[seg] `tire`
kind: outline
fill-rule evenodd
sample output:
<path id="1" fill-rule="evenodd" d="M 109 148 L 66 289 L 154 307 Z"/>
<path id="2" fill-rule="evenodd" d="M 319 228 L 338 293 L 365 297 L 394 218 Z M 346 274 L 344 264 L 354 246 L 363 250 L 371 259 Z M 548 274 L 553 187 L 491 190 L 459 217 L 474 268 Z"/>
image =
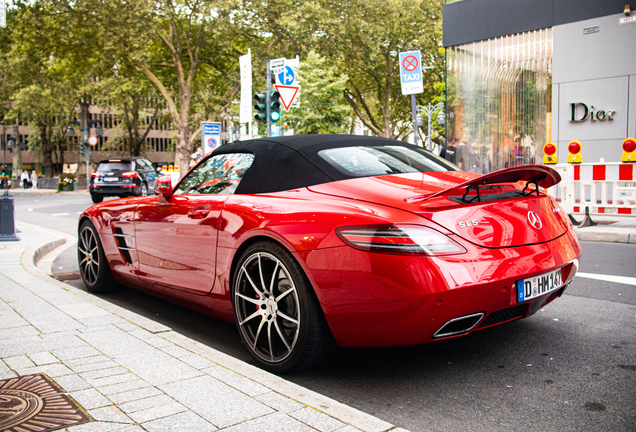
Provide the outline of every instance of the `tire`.
<path id="1" fill-rule="evenodd" d="M 118 288 L 118 284 L 114 280 L 106 259 L 101 242 L 94 226 L 90 221 L 86 220 L 81 225 L 79 230 L 77 250 L 80 273 L 84 283 L 90 292 L 95 293 L 101 293 L 111 291 Z"/>
<path id="2" fill-rule="evenodd" d="M 144 182 L 142 182 L 138 190 L 138 196 L 147 196 L 148 194 L 148 187 L 146 183 Z"/>
<path id="3" fill-rule="evenodd" d="M 240 335 L 249 352 L 263 368 L 271 372 L 280 373 L 296 371 L 317 365 L 332 358 L 337 353 L 338 347 L 326 322 L 316 295 L 302 269 L 287 250 L 280 245 L 272 242 L 259 242 L 248 247 L 239 260 L 233 276 L 232 291 L 232 300 L 236 324 Z"/>
<path id="4" fill-rule="evenodd" d="M 90 193 L 93 203 L 101 203 L 103 200 L 103 196 L 98 194 L 92 193 L 91 194 Z"/>

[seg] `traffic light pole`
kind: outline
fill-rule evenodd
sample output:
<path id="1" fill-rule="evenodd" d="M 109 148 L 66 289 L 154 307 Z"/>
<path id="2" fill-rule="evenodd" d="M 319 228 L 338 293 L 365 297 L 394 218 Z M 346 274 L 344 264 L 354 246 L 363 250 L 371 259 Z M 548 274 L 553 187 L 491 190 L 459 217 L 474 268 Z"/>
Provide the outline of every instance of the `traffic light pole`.
<path id="1" fill-rule="evenodd" d="M 270 110 L 271 96 L 270 96 L 272 88 L 271 83 L 271 73 L 270 60 L 267 60 L 267 64 L 266 87 L 266 111 L 267 125 L 266 136 L 269 137 L 271 136 L 271 123 Z"/>

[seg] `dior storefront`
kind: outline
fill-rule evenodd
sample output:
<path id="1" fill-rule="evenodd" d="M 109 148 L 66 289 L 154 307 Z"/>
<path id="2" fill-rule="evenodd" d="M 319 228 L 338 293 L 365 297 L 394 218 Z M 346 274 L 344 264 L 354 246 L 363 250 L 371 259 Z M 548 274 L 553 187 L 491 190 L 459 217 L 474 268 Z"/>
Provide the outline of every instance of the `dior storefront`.
<path id="1" fill-rule="evenodd" d="M 447 138 L 449 153 L 464 169 L 485 172 L 525 163 L 543 163 L 543 145 L 550 141 L 557 145 L 557 154 L 560 164 L 567 161 L 569 141 L 576 140 L 581 143 L 583 162 L 621 162 L 623 139 L 636 136 L 636 0 L 473 0 L 449 1 L 444 7 L 444 40 L 447 62 Z M 624 10 L 631 1 L 631 12 Z"/>

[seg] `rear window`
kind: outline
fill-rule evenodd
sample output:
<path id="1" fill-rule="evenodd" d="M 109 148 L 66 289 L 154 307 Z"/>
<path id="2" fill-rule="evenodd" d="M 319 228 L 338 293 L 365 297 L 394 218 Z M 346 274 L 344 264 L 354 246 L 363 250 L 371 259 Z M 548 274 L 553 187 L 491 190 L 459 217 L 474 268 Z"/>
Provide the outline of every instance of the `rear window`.
<path id="1" fill-rule="evenodd" d="M 318 154 L 324 159 L 344 174 L 356 177 L 376 176 L 381 175 L 404 173 L 439 171 L 448 171 L 452 168 L 442 160 L 436 160 L 434 155 L 429 155 L 423 152 L 419 152 L 409 148 L 398 146 L 378 146 L 374 147 L 352 146 L 322 150 Z"/>
<path id="2" fill-rule="evenodd" d="M 96 172 L 124 171 L 133 171 L 133 162 L 120 161 L 122 162 L 110 162 L 100 163 L 97 168 Z"/>

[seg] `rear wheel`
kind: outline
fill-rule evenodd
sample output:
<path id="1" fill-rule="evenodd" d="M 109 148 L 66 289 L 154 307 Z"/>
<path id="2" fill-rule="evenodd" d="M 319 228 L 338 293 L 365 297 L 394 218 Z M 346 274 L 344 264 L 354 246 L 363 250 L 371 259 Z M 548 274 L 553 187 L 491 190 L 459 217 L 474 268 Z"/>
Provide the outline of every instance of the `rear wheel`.
<path id="1" fill-rule="evenodd" d="M 79 232 L 77 249 L 80 272 L 82 278 L 88 290 L 94 293 L 98 293 L 110 291 L 117 288 L 118 286 L 113 277 L 105 257 L 99 237 L 94 226 L 90 221 L 86 220 L 81 224 Z"/>
<path id="2" fill-rule="evenodd" d="M 297 262 L 282 246 L 269 242 L 259 242 L 249 247 L 240 258 L 234 275 L 232 292 L 235 320 L 242 339 L 252 356 L 267 370 L 278 373 L 295 371 L 316 365 L 333 357 L 337 351 L 337 345 L 328 327 L 317 299 L 309 282 Z"/>
<path id="3" fill-rule="evenodd" d="M 91 194 L 91 198 L 94 203 L 101 203 L 103 200 L 103 196 L 98 194 L 92 193 Z"/>

